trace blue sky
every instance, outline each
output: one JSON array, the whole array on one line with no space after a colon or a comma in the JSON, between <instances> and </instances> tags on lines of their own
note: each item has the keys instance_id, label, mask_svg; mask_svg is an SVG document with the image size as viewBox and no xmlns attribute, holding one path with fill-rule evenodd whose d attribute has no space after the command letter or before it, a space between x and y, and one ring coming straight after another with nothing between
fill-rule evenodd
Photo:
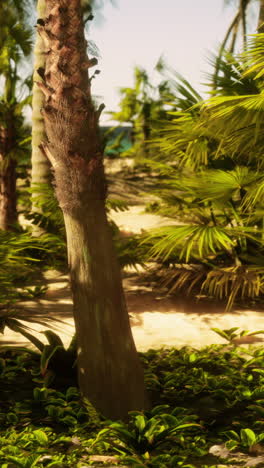
<instances>
[{"instance_id":1,"label":"blue sky","mask_svg":"<svg viewBox=\"0 0 264 468\"><path fill-rule=\"evenodd\" d=\"M106 105L106 111L117 110L118 106L118 88L133 86L133 67L136 65L144 67L151 74L160 56L163 55L168 63L176 70L183 75L201 92L207 89L200 84L205 81L204 73L211 71L208 62L209 52L216 51L235 13L237 1L233 0L233 5L224 7L224 0L116 0L117 7L113 7L109 0L105 0L103 11L104 19L100 21L93 21L90 28L89 38L93 40L99 48L101 56L98 68L102 71L93 82L93 94L98 96ZM250 10L251 32L255 29L257 17L257 5ZM105 123L109 118L106 114L100 119Z\"/></svg>"}]
</instances>

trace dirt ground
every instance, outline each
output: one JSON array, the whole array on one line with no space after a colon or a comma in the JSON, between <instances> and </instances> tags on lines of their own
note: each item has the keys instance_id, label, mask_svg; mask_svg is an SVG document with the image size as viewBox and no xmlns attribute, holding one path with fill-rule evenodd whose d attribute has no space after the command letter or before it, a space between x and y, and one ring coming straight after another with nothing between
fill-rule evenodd
<instances>
[{"instance_id":1,"label":"dirt ground","mask_svg":"<svg viewBox=\"0 0 264 468\"><path fill-rule=\"evenodd\" d=\"M219 306L171 297L165 297L139 282L139 276L133 271L125 273L123 281L133 334L137 348L140 351L167 346L181 347L185 345L189 345L197 348L214 343L225 343L223 339L210 329L214 327L226 329L233 327L238 327L243 330L256 331L264 328L264 316L262 310L235 309L231 312L224 312L224 306ZM67 276L55 271L50 271L45 273L48 289L44 298L37 301L28 301L21 304L29 310L42 311L65 322L54 331L58 332L67 346L74 332L71 296ZM167 220L153 214L144 213L144 205L137 205L124 212L111 213L112 217L122 230L137 233L142 230L166 224ZM25 344L24 338L20 335L6 330L1 342L3 344ZM247 342L259 344L264 340L264 334L249 338L245 338L243 342ZM35 330L41 332L41 327L33 325Z\"/></svg>"}]
</instances>

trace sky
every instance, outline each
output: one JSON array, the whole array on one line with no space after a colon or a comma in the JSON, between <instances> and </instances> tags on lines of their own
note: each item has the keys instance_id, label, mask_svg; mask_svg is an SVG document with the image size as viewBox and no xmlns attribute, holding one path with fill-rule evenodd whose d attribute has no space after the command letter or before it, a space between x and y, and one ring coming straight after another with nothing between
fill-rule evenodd
<instances>
[{"instance_id":1,"label":"sky","mask_svg":"<svg viewBox=\"0 0 264 468\"><path fill-rule=\"evenodd\" d=\"M101 72L93 81L92 95L99 96L99 101L104 103L107 111L117 110L119 99L118 88L133 86L133 69L136 65L145 68L155 81L153 70L160 56L164 57L169 65L188 79L193 86L201 93L206 93L206 87L201 84L205 81L205 73L211 70L208 61L211 52L215 52L224 36L235 14L237 1L233 0L233 5L224 6L224 0L115 0L116 7L112 5L110 0L105 0L102 12L91 24L89 31L88 38L95 42L100 51L99 68ZM256 2L250 12L250 33L255 31L258 11ZM110 118L105 112L101 118L101 123L107 123Z\"/></svg>"}]
</instances>

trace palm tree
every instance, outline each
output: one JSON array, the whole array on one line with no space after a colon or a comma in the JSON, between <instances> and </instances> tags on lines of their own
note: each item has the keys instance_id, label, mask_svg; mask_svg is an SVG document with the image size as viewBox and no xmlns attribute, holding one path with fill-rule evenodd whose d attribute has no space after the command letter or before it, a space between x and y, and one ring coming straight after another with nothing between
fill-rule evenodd
<instances>
[{"instance_id":1,"label":"palm tree","mask_svg":"<svg viewBox=\"0 0 264 468\"><path fill-rule=\"evenodd\" d=\"M238 36L239 29L241 28L243 45L244 49L246 48L247 23L247 11L250 4L253 0L237 0L237 11L234 18L231 23L221 44L221 49L224 50L229 40L231 39L229 51L233 52L235 47ZM225 3L230 3L229 1Z\"/></svg>"},{"instance_id":2,"label":"palm tree","mask_svg":"<svg viewBox=\"0 0 264 468\"><path fill-rule=\"evenodd\" d=\"M190 85L179 83L180 99L175 98L179 108L171 114L173 119L164 123L161 133L155 144L163 155L159 165L155 162L155 169L163 173L166 168L166 178L160 182L156 194L162 197L159 212L183 221L184 225L163 227L147 235L144 243L149 246L149 259L158 261L166 270L166 281L171 291L182 289L191 291L199 286L202 291L212 296L228 298L227 307L230 308L237 297L254 297L264 293L263 201L264 187L262 174L264 145L263 134L264 121L262 84L263 68L263 35L258 35L252 40L256 47L239 62L230 53L221 59L221 75L218 76L215 96L204 102L194 97L190 102Z\"/></svg>"},{"instance_id":3,"label":"palm tree","mask_svg":"<svg viewBox=\"0 0 264 468\"><path fill-rule=\"evenodd\" d=\"M17 147L18 127L21 127L21 112L24 104L28 104L28 98L18 103L16 97L17 87L20 82L18 68L21 56L28 56L31 51L31 31L23 25L22 13L19 7L16 9L16 4L11 1L0 6L0 26L1 31L0 36L0 74L3 78L3 93L1 99L0 143L0 158L1 162L0 183L0 229L13 229L17 219L16 196L16 165L15 150ZM22 22L17 22L20 17Z\"/></svg>"},{"instance_id":4,"label":"palm tree","mask_svg":"<svg viewBox=\"0 0 264 468\"><path fill-rule=\"evenodd\" d=\"M152 135L153 122L165 118L166 114L164 110L164 106L165 94L168 99L166 82L162 82L157 86L153 86L146 70L140 67L135 67L134 72L134 86L131 88L120 88L119 92L121 97L119 104L119 111L115 112L109 112L113 120L123 123L129 123L132 128L132 133L133 145L132 152L142 158L148 155L149 145L149 141Z\"/></svg>"},{"instance_id":5,"label":"palm tree","mask_svg":"<svg viewBox=\"0 0 264 468\"><path fill-rule=\"evenodd\" d=\"M32 106L32 155L31 162L32 166L31 175L32 207L32 212L42 214L42 209L38 201L42 193L46 191L46 186L50 184L51 179L51 175L50 171L51 167L48 159L41 150L41 144L46 140L44 122L41 110L44 104L44 97L37 83L43 80L43 72L45 68L45 45L41 36L37 33L36 37L34 51L33 89ZM85 25L93 18L92 9L97 11L102 7L102 3L95 0L82 0L82 8ZM46 6L46 0L35 0L37 3L37 15L38 21L40 24L45 16ZM41 234L44 230L39 226L34 226L33 232L37 235Z\"/></svg>"},{"instance_id":6,"label":"palm tree","mask_svg":"<svg viewBox=\"0 0 264 468\"><path fill-rule=\"evenodd\" d=\"M264 31L264 0L259 0L260 6L259 10L258 25L258 31L259 33L263 33Z\"/></svg>"},{"instance_id":7,"label":"palm tree","mask_svg":"<svg viewBox=\"0 0 264 468\"><path fill-rule=\"evenodd\" d=\"M32 154L31 161L32 165L31 176L31 187L33 191L32 198L32 212L40 212L42 211L38 204L34 201L39 197L39 190L41 193L41 185L50 183L50 165L48 159L43 154L40 148L41 143L45 141L45 134L43 118L41 112L41 110L44 104L44 97L37 83L41 78L41 73L44 69L45 65L45 52L42 38L36 33L34 52L33 88L32 95ZM38 0L37 5L37 16L40 22L43 19L45 15L46 4L45 0ZM38 234L43 231L39 228L35 227L34 232Z\"/></svg>"},{"instance_id":8,"label":"palm tree","mask_svg":"<svg viewBox=\"0 0 264 468\"><path fill-rule=\"evenodd\" d=\"M95 109L91 96L91 79L86 71L97 62L87 57L83 20L80 0L72 0L69 4L62 0L58 0L55 6L53 0L46 0L46 21L38 23L38 31L45 42L47 52L44 79L39 85L45 96L43 114L48 141L42 144L42 150L48 158L54 171L57 198L63 213L67 238L68 259L70 272L77 340L79 381L81 391L105 416L113 418L126 418L128 410L144 408L145 403L143 373L136 350L131 331L123 292L119 267L114 250L110 231L107 221L105 207L106 187L103 164L103 152L99 135L98 122L102 107Z\"/></svg>"},{"instance_id":9,"label":"palm tree","mask_svg":"<svg viewBox=\"0 0 264 468\"><path fill-rule=\"evenodd\" d=\"M251 171L247 167L236 165L233 170L211 169L196 172L187 176L179 176L175 170L174 178L164 182L161 194L164 205L172 209L169 214L180 217L184 224L168 226L154 230L146 236L144 242L150 245L149 256L150 260L157 260L167 270L163 279L170 291L183 290L190 292L195 288L217 298L227 298L227 308L231 308L235 299L239 297L254 297L264 292L263 272L257 260L264 253L264 247L262 237L262 226L256 227L262 219L260 212L261 204L259 197L254 206L249 200L256 187L263 187L263 175L259 172Z\"/></svg>"},{"instance_id":10,"label":"palm tree","mask_svg":"<svg viewBox=\"0 0 264 468\"><path fill-rule=\"evenodd\" d=\"M235 15L232 21L229 26L225 36L220 46L218 55L215 61L215 72L213 78L214 88L217 88L216 84L214 83L218 76L220 71L219 67L224 51L229 51L227 52L233 53L237 44L239 37L239 31L243 32L242 33L243 48L246 50L247 40L247 17L250 7L253 3L253 0L236 0L237 10ZM264 21L264 4L263 0L258 0L259 4L258 31L261 32L260 28ZM235 0L225 0L225 3L233 3Z\"/></svg>"}]
</instances>

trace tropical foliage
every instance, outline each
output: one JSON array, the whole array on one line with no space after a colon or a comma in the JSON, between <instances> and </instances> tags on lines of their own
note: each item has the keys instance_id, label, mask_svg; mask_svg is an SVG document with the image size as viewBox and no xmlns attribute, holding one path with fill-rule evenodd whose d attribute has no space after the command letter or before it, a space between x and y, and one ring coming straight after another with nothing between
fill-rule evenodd
<instances>
[{"instance_id":1,"label":"tropical foliage","mask_svg":"<svg viewBox=\"0 0 264 468\"><path fill-rule=\"evenodd\" d=\"M154 193L162 199L159 205L155 204L155 210L178 220L178 225L159 228L146 236L144 243L149 244L149 256L163 265L167 269L165 281L171 292L180 289L190 292L194 289L197 294L204 294L221 299L227 297L227 307L231 308L236 298L255 298L264 293L263 228L263 128L262 93L263 35L259 34L252 39L249 50L238 61L228 53L221 61L221 74L217 79L218 86L211 98L204 102L196 98L187 109L177 100L178 110L171 112L172 120L163 123L162 136L153 141L157 156L155 162L148 162L162 177ZM181 92L186 95L186 101L190 100L190 96L181 85Z\"/></svg>"},{"instance_id":2,"label":"tropical foliage","mask_svg":"<svg viewBox=\"0 0 264 468\"><path fill-rule=\"evenodd\" d=\"M125 152L124 155L133 155L141 158L148 157L149 151L149 140L153 132L153 128L161 118L165 118L166 114L164 105L166 101L169 101L171 94L166 80L162 80L155 86L150 79L150 77L145 69L140 67L135 67L134 72L134 86L131 88L120 88L119 92L121 97L119 105L120 110L117 112L110 112L112 119L122 124L127 123L131 125L132 129L132 140L133 144L132 148ZM156 66L154 71L159 71L163 67L160 60Z\"/></svg>"},{"instance_id":3,"label":"tropical foliage","mask_svg":"<svg viewBox=\"0 0 264 468\"><path fill-rule=\"evenodd\" d=\"M29 132L25 126L22 112L24 107L30 103L29 91L31 79L20 80L21 64L24 58L29 56L32 48L32 30L26 25L26 12L24 3L20 4L12 0L1 3L0 10L0 74L1 78L0 113L0 131L1 135L0 150L0 158L1 162L0 175L1 184L0 205L0 229L14 229L17 220L16 167L20 158L28 151Z\"/></svg>"},{"instance_id":4,"label":"tropical foliage","mask_svg":"<svg viewBox=\"0 0 264 468\"><path fill-rule=\"evenodd\" d=\"M163 468L179 466L192 468L199 467L227 466L231 464L259 466L263 457L263 351L259 348L244 349L235 344L236 336L245 335L245 331L216 329L217 333L224 337L228 344L210 346L199 350L191 348L151 350L140 355L145 369L145 380L151 399L150 408L144 412L131 412L126 423L106 420L95 409L88 400L81 401L74 373L62 373L62 354L55 353L63 350L62 342L53 332L48 336L49 342L41 356L35 352L22 349L2 350L0 361L1 405L0 461L2 466L8 468L15 466L26 467L77 467L89 464L111 463L140 468ZM46 366L53 374L53 380L47 378Z\"/></svg>"}]
</instances>

